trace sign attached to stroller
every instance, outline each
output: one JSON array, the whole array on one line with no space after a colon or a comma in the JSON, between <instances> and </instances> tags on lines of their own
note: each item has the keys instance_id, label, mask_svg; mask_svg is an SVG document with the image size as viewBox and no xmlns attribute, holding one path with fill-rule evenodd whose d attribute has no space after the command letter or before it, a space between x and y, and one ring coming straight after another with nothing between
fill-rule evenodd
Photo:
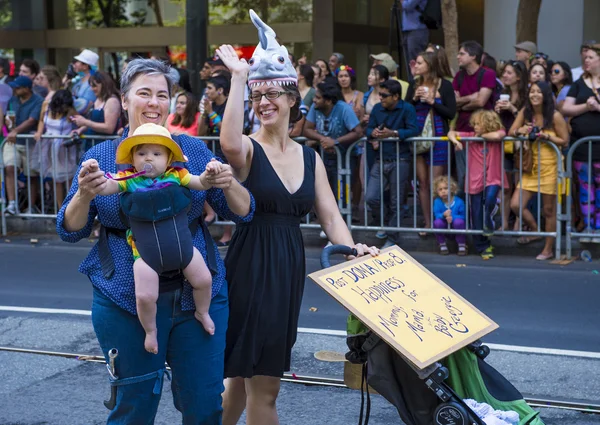
<instances>
[{"instance_id":1,"label":"sign attached to stroller","mask_svg":"<svg viewBox=\"0 0 600 425\"><path fill-rule=\"evenodd\" d=\"M366 256L310 274L310 278L332 296L369 328L419 369L425 368L498 328L497 324L490 319L400 248L395 246L381 251L378 257Z\"/></svg>"}]
</instances>

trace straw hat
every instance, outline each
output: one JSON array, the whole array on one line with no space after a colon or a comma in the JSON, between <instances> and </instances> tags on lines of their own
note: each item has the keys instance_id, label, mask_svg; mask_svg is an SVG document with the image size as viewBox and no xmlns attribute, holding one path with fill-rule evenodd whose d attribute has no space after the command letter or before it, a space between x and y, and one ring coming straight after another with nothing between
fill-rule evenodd
<instances>
[{"instance_id":1,"label":"straw hat","mask_svg":"<svg viewBox=\"0 0 600 425\"><path fill-rule=\"evenodd\" d=\"M170 150L172 154L169 162L187 162L187 158L183 153L181 148L171 137L170 133L166 128L153 123L147 123L138 127L133 134L122 141L117 148L116 155L116 164L133 164L132 153L132 149L136 146L142 144L156 144L164 146Z\"/></svg>"}]
</instances>

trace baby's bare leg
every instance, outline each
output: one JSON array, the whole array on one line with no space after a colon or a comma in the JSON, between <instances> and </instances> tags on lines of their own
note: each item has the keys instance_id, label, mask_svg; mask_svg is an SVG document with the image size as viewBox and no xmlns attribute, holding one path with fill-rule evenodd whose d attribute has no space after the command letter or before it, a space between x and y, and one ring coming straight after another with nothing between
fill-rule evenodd
<instances>
[{"instance_id":1,"label":"baby's bare leg","mask_svg":"<svg viewBox=\"0 0 600 425\"><path fill-rule=\"evenodd\" d=\"M214 336L215 327L213 322L209 315L209 309L211 300L212 276L202 256L195 247L193 256L191 261L183 271L184 275L191 285L193 289L193 296L196 308L195 317L200 321L207 333Z\"/></svg>"},{"instance_id":2,"label":"baby's bare leg","mask_svg":"<svg viewBox=\"0 0 600 425\"><path fill-rule=\"evenodd\" d=\"M159 291L159 283L158 274L145 262L140 258L134 262L134 274L136 301L137 312L139 320L146 334L144 345L147 352L158 354L157 328L156 327L157 302Z\"/></svg>"}]
</instances>

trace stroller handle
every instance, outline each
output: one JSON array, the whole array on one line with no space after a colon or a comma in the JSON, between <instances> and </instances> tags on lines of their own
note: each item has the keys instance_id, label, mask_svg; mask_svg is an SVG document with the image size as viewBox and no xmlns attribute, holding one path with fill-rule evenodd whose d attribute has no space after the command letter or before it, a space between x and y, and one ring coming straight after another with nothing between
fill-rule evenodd
<instances>
[{"instance_id":1,"label":"stroller handle","mask_svg":"<svg viewBox=\"0 0 600 425\"><path fill-rule=\"evenodd\" d=\"M355 256L358 254L356 249L343 245L332 245L324 248L322 252L320 260L322 268L329 268L331 264L330 263L330 257L336 254L347 255L345 256L351 255Z\"/></svg>"}]
</instances>

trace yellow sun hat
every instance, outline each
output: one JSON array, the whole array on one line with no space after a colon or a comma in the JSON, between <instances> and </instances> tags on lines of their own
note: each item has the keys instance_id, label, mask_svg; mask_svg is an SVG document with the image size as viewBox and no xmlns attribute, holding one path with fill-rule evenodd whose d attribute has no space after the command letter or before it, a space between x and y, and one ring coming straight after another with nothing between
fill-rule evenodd
<instances>
[{"instance_id":1,"label":"yellow sun hat","mask_svg":"<svg viewBox=\"0 0 600 425\"><path fill-rule=\"evenodd\" d=\"M153 123L147 123L140 126L134 131L132 135L126 138L118 145L116 153L116 164L133 164L132 151L135 146L142 144L156 144L164 146L171 151L169 162L187 162L187 158L183 153L181 148L171 137L170 133L166 128Z\"/></svg>"}]
</instances>

